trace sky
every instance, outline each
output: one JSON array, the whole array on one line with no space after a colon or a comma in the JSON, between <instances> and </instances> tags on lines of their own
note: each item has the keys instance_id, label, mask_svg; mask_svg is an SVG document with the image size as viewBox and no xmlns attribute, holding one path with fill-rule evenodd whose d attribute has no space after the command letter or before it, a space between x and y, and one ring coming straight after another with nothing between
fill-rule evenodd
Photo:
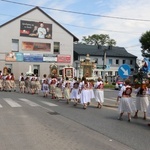
<instances>
[{"instance_id":1,"label":"sky","mask_svg":"<svg viewBox=\"0 0 150 150\"><path fill-rule=\"evenodd\" d=\"M5 0L0 0L0 25L1 25L22 14L28 11L36 6L38 6L51 17L64 27L70 32L78 38L81 43L83 36L87 36L95 34L108 34L110 38L116 40L116 46L123 47L130 53L136 56L140 59L142 59L141 52L141 44L139 40L143 33L150 30L150 15L149 11L150 5L150 0L62 0ZM21 5L26 4L28 5ZM77 13L70 13L75 12Z\"/></svg>"}]
</instances>

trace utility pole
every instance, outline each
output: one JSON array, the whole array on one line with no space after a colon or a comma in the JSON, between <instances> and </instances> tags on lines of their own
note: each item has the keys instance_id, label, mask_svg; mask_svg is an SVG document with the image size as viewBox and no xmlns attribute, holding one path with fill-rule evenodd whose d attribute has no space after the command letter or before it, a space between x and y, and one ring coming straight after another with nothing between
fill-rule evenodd
<instances>
[{"instance_id":1,"label":"utility pole","mask_svg":"<svg viewBox=\"0 0 150 150\"><path fill-rule=\"evenodd\" d=\"M106 64L106 49L104 49L103 58L103 82L105 78L105 74Z\"/></svg>"}]
</instances>

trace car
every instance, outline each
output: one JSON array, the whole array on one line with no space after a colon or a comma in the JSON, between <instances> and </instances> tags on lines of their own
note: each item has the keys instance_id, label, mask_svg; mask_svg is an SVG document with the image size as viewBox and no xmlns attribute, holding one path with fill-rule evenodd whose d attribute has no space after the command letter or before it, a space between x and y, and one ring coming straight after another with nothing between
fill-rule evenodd
<instances>
[{"instance_id":1,"label":"car","mask_svg":"<svg viewBox=\"0 0 150 150\"><path fill-rule=\"evenodd\" d=\"M118 80L115 85L115 90L120 90L124 83L124 81L120 80Z\"/></svg>"}]
</instances>

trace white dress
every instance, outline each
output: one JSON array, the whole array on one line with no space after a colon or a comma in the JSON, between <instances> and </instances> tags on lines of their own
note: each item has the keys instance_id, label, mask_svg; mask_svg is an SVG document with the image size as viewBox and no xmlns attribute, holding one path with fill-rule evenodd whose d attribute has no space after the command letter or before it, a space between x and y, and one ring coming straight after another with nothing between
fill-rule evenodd
<instances>
[{"instance_id":1,"label":"white dress","mask_svg":"<svg viewBox=\"0 0 150 150\"><path fill-rule=\"evenodd\" d=\"M68 100L69 98L70 100L70 81L65 81L64 85L65 83L64 94L64 98Z\"/></svg>"},{"instance_id":2,"label":"white dress","mask_svg":"<svg viewBox=\"0 0 150 150\"><path fill-rule=\"evenodd\" d=\"M71 99L80 99L79 87L78 83L74 83L74 85L71 92Z\"/></svg>"},{"instance_id":3,"label":"white dress","mask_svg":"<svg viewBox=\"0 0 150 150\"><path fill-rule=\"evenodd\" d=\"M97 81L95 85L94 84L95 92L95 100L100 103L103 103L104 101L104 96L103 83L102 81Z\"/></svg>"},{"instance_id":4,"label":"white dress","mask_svg":"<svg viewBox=\"0 0 150 150\"><path fill-rule=\"evenodd\" d=\"M95 93L94 95L93 87L92 83L89 83L89 102L91 102L91 100L95 98Z\"/></svg>"},{"instance_id":5,"label":"white dress","mask_svg":"<svg viewBox=\"0 0 150 150\"><path fill-rule=\"evenodd\" d=\"M125 92L127 87L131 88L131 86L122 86L121 90L119 92L118 96L122 97L120 99L119 107L118 108L120 113L127 112L127 113L131 113L136 111L136 108L132 98L130 97L123 97L123 92Z\"/></svg>"},{"instance_id":6,"label":"white dress","mask_svg":"<svg viewBox=\"0 0 150 150\"><path fill-rule=\"evenodd\" d=\"M81 104L88 104L86 103L90 102L89 91L89 83L85 84L84 81L81 83Z\"/></svg>"},{"instance_id":7,"label":"white dress","mask_svg":"<svg viewBox=\"0 0 150 150\"><path fill-rule=\"evenodd\" d=\"M147 108L147 115L150 119L150 102ZM148 89L148 94L150 94L150 89Z\"/></svg>"},{"instance_id":8,"label":"white dress","mask_svg":"<svg viewBox=\"0 0 150 150\"><path fill-rule=\"evenodd\" d=\"M62 98L63 97L62 94L62 84L61 83L57 83L55 90L55 96L58 98Z\"/></svg>"},{"instance_id":9,"label":"white dress","mask_svg":"<svg viewBox=\"0 0 150 150\"><path fill-rule=\"evenodd\" d=\"M145 93L146 91L146 95L144 96L138 94L139 90L140 92L140 87L137 89L135 89L135 93L137 94L136 99L136 110L139 110L143 112L146 112L149 104L148 95L147 96L148 92L148 89L146 89Z\"/></svg>"},{"instance_id":10,"label":"white dress","mask_svg":"<svg viewBox=\"0 0 150 150\"><path fill-rule=\"evenodd\" d=\"M43 83L42 87L43 91L43 93L49 93L49 85L44 83Z\"/></svg>"}]
</instances>

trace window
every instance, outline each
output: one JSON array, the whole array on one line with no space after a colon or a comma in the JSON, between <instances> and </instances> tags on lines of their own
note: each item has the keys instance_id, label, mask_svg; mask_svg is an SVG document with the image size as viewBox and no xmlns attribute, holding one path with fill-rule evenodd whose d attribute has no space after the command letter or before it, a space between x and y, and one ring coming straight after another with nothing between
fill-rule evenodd
<instances>
[{"instance_id":1,"label":"window","mask_svg":"<svg viewBox=\"0 0 150 150\"><path fill-rule=\"evenodd\" d=\"M132 59L131 61L130 59L130 65L134 64L133 63Z\"/></svg>"},{"instance_id":2,"label":"window","mask_svg":"<svg viewBox=\"0 0 150 150\"><path fill-rule=\"evenodd\" d=\"M12 51L19 51L19 40L17 39L12 39Z\"/></svg>"},{"instance_id":3,"label":"window","mask_svg":"<svg viewBox=\"0 0 150 150\"><path fill-rule=\"evenodd\" d=\"M118 71L115 71L115 76L118 76Z\"/></svg>"},{"instance_id":4,"label":"window","mask_svg":"<svg viewBox=\"0 0 150 150\"><path fill-rule=\"evenodd\" d=\"M116 60L116 64L119 64L119 60L117 58Z\"/></svg>"},{"instance_id":5,"label":"window","mask_svg":"<svg viewBox=\"0 0 150 150\"><path fill-rule=\"evenodd\" d=\"M112 71L108 71L108 76L112 76Z\"/></svg>"},{"instance_id":6,"label":"window","mask_svg":"<svg viewBox=\"0 0 150 150\"><path fill-rule=\"evenodd\" d=\"M60 42L54 42L54 54L59 54L60 52Z\"/></svg>"},{"instance_id":7,"label":"window","mask_svg":"<svg viewBox=\"0 0 150 150\"><path fill-rule=\"evenodd\" d=\"M123 59L122 64L125 64L127 62L124 60Z\"/></svg>"},{"instance_id":8,"label":"window","mask_svg":"<svg viewBox=\"0 0 150 150\"><path fill-rule=\"evenodd\" d=\"M108 61L109 65L112 65L112 59L109 59L109 63Z\"/></svg>"}]
</instances>

